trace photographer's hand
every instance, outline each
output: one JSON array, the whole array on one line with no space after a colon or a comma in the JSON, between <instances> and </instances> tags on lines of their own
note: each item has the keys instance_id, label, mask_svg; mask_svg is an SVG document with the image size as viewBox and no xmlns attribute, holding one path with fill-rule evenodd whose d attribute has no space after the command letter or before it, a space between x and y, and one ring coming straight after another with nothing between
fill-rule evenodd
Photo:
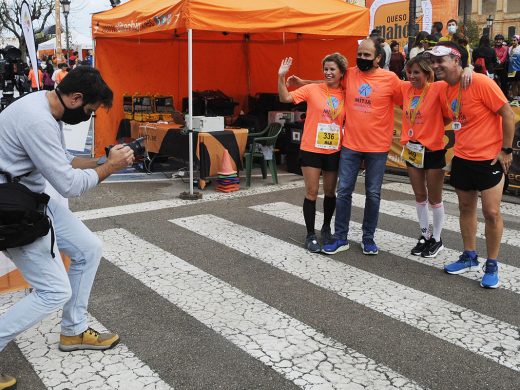
<instances>
[{"instance_id":1,"label":"photographer's hand","mask_svg":"<svg viewBox=\"0 0 520 390\"><path fill-rule=\"evenodd\" d=\"M121 144L122 145L116 145L111 149L106 163L96 168L95 169L99 177L99 183L105 179L112 174L120 170L132 165L135 159L133 150L129 147Z\"/></svg>"}]
</instances>

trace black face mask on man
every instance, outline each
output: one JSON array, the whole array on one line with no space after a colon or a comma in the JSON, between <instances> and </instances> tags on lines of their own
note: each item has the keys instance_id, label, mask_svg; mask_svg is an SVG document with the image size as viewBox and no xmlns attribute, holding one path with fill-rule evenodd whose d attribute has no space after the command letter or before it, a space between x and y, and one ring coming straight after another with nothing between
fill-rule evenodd
<instances>
[{"instance_id":1,"label":"black face mask on man","mask_svg":"<svg viewBox=\"0 0 520 390\"><path fill-rule=\"evenodd\" d=\"M61 119L61 121L71 125L80 124L78 123L86 121L91 118L91 114L85 113L84 109L84 105L81 106L75 109L71 109L67 107L64 103L60 92L56 89L56 93L60 101L64 108L64 113Z\"/></svg>"},{"instance_id":2,"label":"black face mask on man","mask_svg":"<svg viewBox=\"0 0 520 390\"><path fill-rule=\"evenodd\" d=\"M374 66L374 61L373 59L369 59L357 58L356 60L356 64L357 66L360 70L365 72L371 70Z\"/></svg>"}]
</instances>

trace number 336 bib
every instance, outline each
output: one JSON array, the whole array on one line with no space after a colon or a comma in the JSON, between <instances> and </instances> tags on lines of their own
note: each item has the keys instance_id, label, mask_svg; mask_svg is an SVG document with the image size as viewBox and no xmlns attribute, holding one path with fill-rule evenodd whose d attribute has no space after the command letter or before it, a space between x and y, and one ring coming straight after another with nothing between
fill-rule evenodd
<instances>
[{"instance_id":1,"label":"number 336 bib","mask_svg":"<svg viewBox=\"0 0 520 390\"><path fill-rule=\"evenodd\" d=\"M318 123L316 135L315 147L322 149L332 149L337 150L339 149L340 131L340 127L336 124L326 124Z\"/></svg>"}]
</instances>

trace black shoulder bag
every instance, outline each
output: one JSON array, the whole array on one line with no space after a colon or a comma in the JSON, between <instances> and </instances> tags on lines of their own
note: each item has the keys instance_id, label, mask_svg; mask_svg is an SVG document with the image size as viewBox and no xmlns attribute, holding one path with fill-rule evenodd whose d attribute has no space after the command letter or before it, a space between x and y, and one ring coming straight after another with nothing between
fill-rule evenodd
<instances>
[{"instance_id":1,"label":"black shoulder bag","mask_svg":"<svg viewBox=\"0 0 520 390\"><path fill-rule=\"evenodd\" d=\"M20 247L29 244L46 235L51 229L51 254L54 259L55 255L53 250L55 238L54 231L51 220L47 215L47 207L50 197L44 193L35 193L19 182L22 177L27 176L32 172L14 178L8 172L0 171L0 175L4 175L8 182L0 184L0 251L10 248Z\"/></svg>"}]
</instances>

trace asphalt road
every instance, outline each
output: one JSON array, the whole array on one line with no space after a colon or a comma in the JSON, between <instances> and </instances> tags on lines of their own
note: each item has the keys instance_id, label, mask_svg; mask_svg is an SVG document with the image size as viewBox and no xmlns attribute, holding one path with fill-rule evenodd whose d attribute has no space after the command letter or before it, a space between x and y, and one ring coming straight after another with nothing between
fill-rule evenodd
<instances>
[{"instance_id":1,"label":"asphalt road","mask_svg":"<svg viewBox=\"0 0 520 390\"><path fill-rule=\"evenodd\" d=\"M70 207L105 243L105 251L92 294L89 310L94 327L120 333L123 342L111 351L59 353L56 343L59 331L59 313L18 337L0 355L0 371L18 377L18 389L294 389L381 389L385 388L476 389L515 389L520 388L520 205L504 202L505 231L500 255L502 287L493 291L480 288L478 272L451 277L442 271L442 265L457 258L462 248L454 193L446 191L444 199L447 216L442 238L446 248L435 260L412 256L408 253L419 235L413 197L404 177L386 176L376 241L380 248L379 256L363 256L359 243L364 201L363 177L358 180L349 235L351 249L332 256L309 254L302 248L305 232L301 210L304 190L299 176L286 175L278 186L254 177L254 187L231 194L214 193L211 185L199 201L180 201L177 196L188 187L178 179L104 183L81 198L71 200ZM4 311L24 294L0 295L0 311ZM485 240L479 235L478 251L485 255ZM317 208L322 212L322 201L318 199ZM317 231L322 217L317 215Z\"/></svg>"}]
</instances>

